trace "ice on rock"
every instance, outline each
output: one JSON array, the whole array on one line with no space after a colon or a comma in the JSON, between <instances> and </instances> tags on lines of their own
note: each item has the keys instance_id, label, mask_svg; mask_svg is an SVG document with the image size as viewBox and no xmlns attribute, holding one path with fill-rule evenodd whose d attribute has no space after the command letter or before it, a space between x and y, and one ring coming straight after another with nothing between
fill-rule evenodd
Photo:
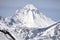
<instances>
[{"instance_id":1,"label":"ice on rock","mask_svg":"<svg viewBox=\"0 0 60 40\"><path fill-rule=\"evenodd\" d=\"M16 40L54 40L52 39L54 35L55 28L57 24L53 25L55 26L50 26L52 25L56 22L46 16L41 12L33 5L31 4L27 4L23 9L17 10L16 9L16 14L10 17L5 18L4 23L1 23L0 21L0 30L3 29L9 29L6 31L9 31L12 35L13 36L14 36ZM0 34L1 40L2 38ZM60 25L60 24L59 23L59 25ZM52 36L51 37L51 35L52 35ZM3 36L3 38L4 38L4 37Z\"/></svg>"},{"instance_id":2,"label":"ice on rock","mask_svg":"<svg viewBox=\"0 0 60 40\"><path fill-rule=\"evenodd\" d=\"M37 10L37 9L34 5L30 4L27 4L24 8L29 10L33 10L33 9Z\"/></svg>"},{"instance_id":3,"label":"ice on rock","mask_svg":"<svg viewBox=\"0 0 60 40\"><path fill-rule=\"evenodd\" d=\"M44 28L54 23L54 21L44 15L42 14L44 13L39 12L37 8L33 5L31 4L27 4L23 9L17 10L16 9L16 14L13 18L14 20L18 19L21 23L22 21L22 24L29 28L38 28L36 27L40 28Z\"/></svg>"}]
</instances>

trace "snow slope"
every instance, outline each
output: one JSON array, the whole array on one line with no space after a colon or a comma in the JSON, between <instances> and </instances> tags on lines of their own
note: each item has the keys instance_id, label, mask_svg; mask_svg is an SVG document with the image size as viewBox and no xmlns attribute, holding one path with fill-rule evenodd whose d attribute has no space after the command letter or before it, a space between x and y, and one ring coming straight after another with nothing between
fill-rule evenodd
<instances>
[{"instance_id":1,"label":"snow slope","mask_svg":"<svg viewBox=\"0 0 60 40\"><path fill-rule=\"evenodd\" d=\"M52 25L47 28L37 28L31 29L27 27L17 27L13 29L14 28L10 28L5 25L5 24L0 22L0 30L5 30L9 31L16 40L52 40L57 39L55 40L59 39L58 40L60 39L59 34L60 36L59 31L60 33L59 29L60 31L60 21ZM10 37L1 32L0 33L0 39L3 40L10 40L11 39L12 40ZM54 31L53 32L53 30L54 30ZM51 32L52 32L52 33L51 34ZM57 34L56 35L56 33L57 33ZM52 35L54 36L51 36ZM56 37L56 38L55 39L55 37Z\"/></svg>"},{"instance_id":2,"label":"snow slope","mask_svg":"<svg viewBox=\"0 0 60 40\"><path fill-rule=\"evenodd\" d=\"M5 24L1 22L0 23L0 30L5 30L6 29L7 31L7 28ZM0 40L8 40L6 36L5 37L4 33L0 32Z\"/></svg>"},{"instance_id":3,"label":"snow slope","mask_svg":"<svg viewBox=\"0 0 60 40\"><path fill-rule=\"evenodd\" d=\"M44 28L54 23L56 23L51 19L49 18L44 15L42 15L44 14L40 12L34 5L30 4L26 5L23 9L17 10L16 9L16 14L9 18L6 18L5 21L11 26L17 24L19 24L25 26L29 28L38 28L36 27L40 28Z\"/></svg>"},{"instance_id":4,"label":"snow slope","mask_svg":"<svg viewBox=\"0 0 60 40\"><path fill-rule=\"evenodd\" d=\"M2 21L0 21L0 30L6 30L11 33L11 34L16 40L54 40L56 38L56 40L58 39L59 40L59 37L57 37L55 33L57 33L57 31L56 30L58 30L58 29L56 29L56 27L60 28L60 26L57 25L60 25L59 23L60 23L60 21L59 22L56 22L51 19L47 17L41 12L33 5L32 4L29 4L27 5L23 8L19 10L16 10L16 13L13 16L5 18L5 20L3 20L3 22ZM8 35L5 35L6 34L0 33L0 39L3 40L5 39L5 40L13 40L11 38L10 39ZM58 32L58 36L60 35ZM1 38L4 38L4 39ZM55 31L56 31L56 32ZM59 31L60 32L60 31Z\"/></svg>"}]
</instances>

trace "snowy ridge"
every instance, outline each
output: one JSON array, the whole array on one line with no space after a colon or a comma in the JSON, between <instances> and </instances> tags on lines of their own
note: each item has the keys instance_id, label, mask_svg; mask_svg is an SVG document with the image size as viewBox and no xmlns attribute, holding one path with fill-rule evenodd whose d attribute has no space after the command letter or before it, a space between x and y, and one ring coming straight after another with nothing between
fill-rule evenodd
<instances>
[{"instance_id":1,"label":"snowy ridge","mask_svg":"<svg viewBox=\"0 0 60 40\"><path fill-rule=\"evenodd\" d=\"M8 29L8 31L13 35L16 40L20 40L21 39L21 40L39 40L39 39L43 39L44 40L45 39L45 37L48 37L46 38L47 40L54 40L54 38L52 38L52 37L54 37L56 34L54 33L55 32L55 30L57 30L58 31L58 29L56 29L56 26L57 28L60 28L59 24L60 25L60 22L57 22L57 23L53 24L53 26L51 26L51 27L49 26L50 28L48 28L46 31L44 29L46 29L46 28L42 29L40 28L33 29L31 30L31 29L25 27L17 27L14 30L8 27L8 28L5 26L5 24L2 23L0 23L0 28L1 28L0 30L2 29L4 30L4 29L7 30ZM5 35L4 38L6 38L6 40L10 38L8 38ZM1 25L2 25L2 28L1 28ZM58 38L55 38L59 40ZM58 36L60 35L59 33ZM51 32L53 32L53 34ZM52 34L53 36L51 36ZM9 29L10 29L10 30ZM37 31L36 31L37 30ZM41 31L40 30L41 30ZM42 30L43 30L43 31ZM53 30L54 30L54 31ZM35 32L34 32L35 31ZM60 31L59 31L60 32ZM1 33L0 33L1 34ZM54 35L53 35L54 34ZM0 35L1 36L1 35ZM0 38L1 38L1 37ZM51 37L51 38L50 37ZM48 39L47 38L48 38Z\"/></svg>"},{"instance_id":2,"label":"snowy ridge","mask_svg":"<svg viewBox=\"0 0 60 40\"><path fill-rule=\"evenodd\" d=\"M29 28L36 28L36 27L40 28L44 28L56 22L54 22L54 21L44 15L43 16L43 12L42 14L36 7L33 6L35 5L29 4L30 5L26 5L23 9L19 10L16 10L16 14L10 18L9 19L7 18L9 22L6 23L12 24L9 26L17 24L18 25L19 24L25 26ZM6 20L5 19L5 21L6 21ZM12 21L13 21L13 22L12 23Z\"/></svg>"},{"instance_id":3,"label":"snowy ridge","mask_svg":"<svg viewBox=\"0 0 60 40\"><path fill-rule=\"evenodd\" d=\"M28 4L23 8L29 10L34 10L32 9L37 10L37 8L33 5L31 4Z\"/></svg>"},{"instance_id":4,"label":"snowy ridge","mask_svg":"<svg viewBox=\"0 0 60 40\"><path fill-rule=\"evenodd\" d=\"M15 38L15 40L54 40L55 37L56 37L56 40L58 39L59 40L59 37L58 37L60 34L57 31L59 31L60 33L59 28L60 28L60 21L59 22L55 22L53 20L47 17L41 12L34 5L31 4L26 5L23 9L20 9L20 10L16 10L16 14L10 17L5 18L5 20L3 20L4 22L0 22L0 30L7 30ZM13 39L11 39L11 37L8 36L8 35L3 35L3 33L0 32L0 34L2 34L2 35L0 35L1 40L5 40L6 39L6 40L13 40ZM4 39L2 39L3 37ZM57 28L57 27L59 27ZM56 34L56 33L58 33ZM58 35L56 36L56 35ZM56 31L56 32L55 32ZM3 35L3 36L2 36ZM6 36L7 36L7 37Z\"/></svg>"}]
</instances>

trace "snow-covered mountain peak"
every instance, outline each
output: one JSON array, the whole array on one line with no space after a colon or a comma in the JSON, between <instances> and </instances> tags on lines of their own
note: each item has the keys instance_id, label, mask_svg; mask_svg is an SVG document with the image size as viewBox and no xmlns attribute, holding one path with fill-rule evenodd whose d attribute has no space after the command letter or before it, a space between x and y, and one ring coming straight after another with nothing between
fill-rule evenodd
<instances>
[{"instance_id":1,"label":"snow-covered mountain peak","mask_svg":"<svg viewBox=\"0 0 60 40\"><path fill-rule=\"evenodd\" d=\"M9 19L10 21L9 21L9 25L11 24L11 25L15 25L16 24L22 25L21 28L22 26L29 27L29 28L36 28L36 27L39 27L39 28L44 28L52 24L55 22L49 18L44 15L43 15L43 13L39 11L39 10L33 5L32 4L29 4L24 7L25 7L19 10L16 10L16 14ZM11 19L11 20L10 19Z\"/></svg>"},{"instance_id":2,"label":"snow-covered mountain peak","mask_svg":"<svg viewBox=\"0 0 60 40\"><path fill-rule=\"evenodd\" d=\"M32 12L33 11L37 11L37 8L32 4L27 4L25 7L19 10L16 10L16 13L21 13L22 12L26 13L30 11Z\"/></svg>"},{"instance_id":3,"label":"snow-covered mountain peak","mask_svg":"<svg viewBox=\"0 0 60 40\"><path fill-rule=\"evenodd\" d=\"M37 10L37 8L32 4L27 4L24 8L28 10L35 10L33 9Z\"/></svg>"},{"instance_id":4,"label":"snow-covered mountain peak","mask_svg":"<svg viewBox=\"0 0 60 40\"><path fill-rule=\"evenodd\" d=\"M21 39L21 40L40 40L41 39L41 40L55 40L54 38L56 37L57 38L58 37L59 40L59 36L60 34L59 33L60 31L58 31L60 29L60 21L56 23L52 20L43 14L42 12L39 11L36 7L33 6L32 4L30 5L30 4L27 5L23 8L19 10L16 10L16 14L12 16L8 17L3 20L4 22L0 21L0 31L3 31L3 34L4 32L7 32L7 34L6 33L4 35L1 35L2 33L0 32L0 38L1 40L8 40L9 39L9 40L14 40L15 37L16 40L20 40ZM9 36L11 34L12 36L11 37ZM0 19L3 19L0 17ZM5 39L5 37L7 38ZM13 37L13 39L11 37ZM58 27L58 28L57 28ZM58 33L57 32L58 32ZM10 33L10 34L9 34ZM9 34L9 35L8 34ZM3 39L4 38L4 39ZM57 40L57 39L56 40Z\"/></svg>"}]
</instances>

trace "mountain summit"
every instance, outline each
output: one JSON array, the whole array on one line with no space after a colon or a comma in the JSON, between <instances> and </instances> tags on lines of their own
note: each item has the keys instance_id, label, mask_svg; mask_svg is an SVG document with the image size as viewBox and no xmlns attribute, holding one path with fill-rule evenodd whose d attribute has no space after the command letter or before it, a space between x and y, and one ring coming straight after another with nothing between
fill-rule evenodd
<instances>
[{"instance_id":1,"label":"mountain summit","mask_svg":"<svg viewBox=\"0 0 60 40\"><path fill-rule=\"evenodd\" d=\"M30 10L37 10L37 9L34 5L30 4L28 4L23 8Z\"/></svg>"},{"instance_id":2,"label":"mountain summit","mask_svg":"<svg viewBox=\"0 0 60 40\"><path fill-rule=\"evenodd\" d=\"M16 14L10 17L8 17L3 20L5 22L0 21L0 39L3 40L56 40L54 39L59 40L60 38L60 33L59 35L60 30L59 32L60 28L60 21L56 22L55 22L51 19L47 17L41 12L33 5L31 4L26 5L23 9L17 10L16 9ZM4 19L2 18L0 18L0 19Z\"/></svg>"},{"instance_id":3,"label":"mountain summit","mask_svg":"<svg viewBox=\"0 0 60 40\"><path fill-rule=\"evenodd\" d=\"M36 28L36 27L40 28L44 28L54 23L54 21L44 15L43 14L43 13L38 10L35 6L31 4L27 4L23 9L17 10L16 9L16 14L11 17L10 19L13 19L8 22L13 25L14 25L18 23L19 24L29 28ZM12 21L13 21L13 22L12 23Z\"/></svg>"}]
</instances>

